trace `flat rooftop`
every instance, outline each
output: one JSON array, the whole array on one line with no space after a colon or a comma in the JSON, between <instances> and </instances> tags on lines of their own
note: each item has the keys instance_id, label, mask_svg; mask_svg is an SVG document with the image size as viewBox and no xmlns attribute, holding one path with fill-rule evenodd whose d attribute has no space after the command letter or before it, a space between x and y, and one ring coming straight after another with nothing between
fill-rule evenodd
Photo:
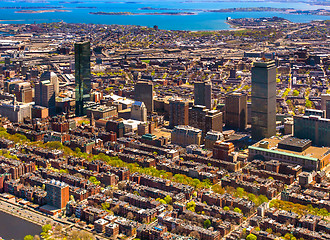
<instances>
[{"instance_id":1,"label":"flat rooftop","mask_svg":"<svg viewBox=\"0 0 330 240\"><path fill-rule=\"evenodd\" d=\"M279 142L281 144L294 147L302 147L302 148L312 143L312 141L308 139L302 139L291 137L289 137Z\"/></svg>"},{"instance_id":2,"label":"flat rooftop","mask_svg":"<svg viewBox=\"0 0 330 240\"><path fill-rule=\"evenodd\" d=\"M270 144L268 149L263 148L266 150L281 152L284 154L289 154L296 155L304 157L309 158L312 160L320 159L324 157L325 156L330 154L330 148L326 147L316 147L312 146L307 148L307 149L302 152L290 151L291 150L279 149L278 147L278 143L282 141L281 139L277 138L266 138L261 141L266 141ZM259 142L251 146L253 148L258 148L262 149L262 147L259 147Z\"/></svg>"}]
</instances>

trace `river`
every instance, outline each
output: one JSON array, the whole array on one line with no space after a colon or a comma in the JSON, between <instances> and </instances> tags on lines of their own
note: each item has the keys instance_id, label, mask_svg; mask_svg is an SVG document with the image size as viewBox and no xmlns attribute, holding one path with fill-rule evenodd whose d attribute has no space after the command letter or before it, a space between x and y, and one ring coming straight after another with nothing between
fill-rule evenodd
<instances>
[{"instance_id":1,"label":"river","mask_svg":"<svg viewBox=\"0 0 330 240\"><path fill-rule=\"evenodd\" d=\"M37 225L6 213L0 211L0 237L1 237L6 240L14 239L17 240L23 240L26 235L39 235L42 230L41 228L42 227Z\"/></svg>"}]
</instances>

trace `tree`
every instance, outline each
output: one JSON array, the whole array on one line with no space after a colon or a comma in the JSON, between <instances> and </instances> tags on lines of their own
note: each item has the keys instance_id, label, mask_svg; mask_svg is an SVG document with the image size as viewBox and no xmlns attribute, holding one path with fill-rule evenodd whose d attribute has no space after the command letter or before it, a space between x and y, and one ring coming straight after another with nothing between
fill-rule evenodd
<instances>
[{"instance_id":1,"label":"tree","mask_svg":"<svg viewBox=\"0 0 330 240\"><path fill-rule=\"evenodd\" d=\"M204 224L204 228L208 229L211 225L211 221L208 219L205 220L203 226Z\"/></svg>"},{"instance_id":2,"label":"tree","mask_svg":"<svg viewBox=\"0 0 330 240\"><path fill-rule=\"evenodd\" d=\"M243 197L245 192L246 191L242 188L238 187L236 190L236 195L239 197Z\"/></svg>"},{"instance_id":3,"label":"tree","mask_svg":"<svg viewBox=\"0 0 330 240\"><path fill-rule=\"evenodd\" d=\"M195 210L196 203L193 201L189 202L186 204L186 209L194 212Z\"/></svg>"},{"instance_id":4,"label":"tree","mask_svg":"<svg viewBox=\"0 0 330 240\"><path fill-rule=\"evenodd\" d=\"M33 240L34 239L32 235L26 235L24 238L24 240Z\"/></svg>"},{"instance_id":5,"label":"tree","mask_svg":"<svg viewBox=\"0 0 330 240\"><path fill-rule=\"evenodd\" d=\"M258 196L259 204L265 203L263 202L268 202L269 201L267 197L263 195L260 195Z\"/></svg>"},{"instance_id":6,"label":"tree","mask_svg":"<svg viewBox=\"0 0 330 240\"><path fill-rule=\"evenodd\" d=\"M95 176L92 176L89 178L89 182L90 180L93 184L97 185L100 185L100 181L97 180Z\"/></svg>"},{"instance_id":7,"label":"tree","mask_svg":"<svg viewBox=\"0 0 330 240\"><path fill-rule=\"evenodd\" d=\"M172 199L168 194L164 199L167 204L170 204L172 201Z\"/></svg>"},{"instance_id":8,"label":"tree","mask_svg":"<svg viewBox=\"0 0 330 240\"><path fill-rule=\"evenodd\" d=\"M257 237L253 234L249 234L246 238L246 240L257 240Z\"/></svg>"},{"instance_id":9,"label":"tree","mask_svg":"<svg viewBox=\"0 0 330 240\"><path fill-rule=\"evenodd\" d=\"M242 213L242 210L236 207L235 209L234 207L234 212L241 213Z\"/></svg>"},{"instance_id":10,"label":"tree","mask_svg":"<svg viewBox=\"0 0 330 240\"><path fill-rule=\"evenodd\" d=\"M52 226L49 224L45 224L47 225L42 226L42 230L44 233L48 233L48 231L52 229Z\"/></svg>"},{"instance_id":11,"label":"tree","mask_svg":"<svg viewBox=\"0 0 330 240\"><path fill-rule=\"evenodd\" d=\"M293 92L293 96L298 96L299 95L299 91L298 90L294 90Z\"/></svg>"},{"instance_id":12,"label":"tree","mask_svg":"<svg viewBox=\"0 0 330 240\"><path fill-rule=\"evenodd\" d=\"M269 229L266 229L266 233L267 232L271 234L272 233L272 229L271 228L267 228Z\"/></svg>"}]
</instances>

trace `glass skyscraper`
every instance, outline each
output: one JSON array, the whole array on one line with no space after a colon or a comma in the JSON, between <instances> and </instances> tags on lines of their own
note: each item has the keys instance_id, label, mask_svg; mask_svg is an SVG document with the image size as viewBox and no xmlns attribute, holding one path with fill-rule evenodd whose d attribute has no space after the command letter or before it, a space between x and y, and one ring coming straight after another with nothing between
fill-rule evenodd
<instances>
[{"instance_id":1,"label":"glass skyscraper","mask_svg":"<svg viewBox=\"0 0 330 240\"><path fill-rule=\"evenodd\" d=\"M76 116L81 116L86 115L86 108L85 106L87 101L90 101L91 80L90 61L91 52L90 49L90 42L81 42L75 44L75 88L76 110Z\"/></svg>"},{"instance_id":2,"label":"glass skyscraper","mask_svg":"<svg viewBox=\"0 0 330 240\"><path fill-rule=\"evenodd\" d=\"M255 62L252 71L252 83L251 104L251 122L252 138L255 140L259 140L270 137L276 135L276 67L274 61L270 61L268 62Z\"/></svg>"}]
</instances>

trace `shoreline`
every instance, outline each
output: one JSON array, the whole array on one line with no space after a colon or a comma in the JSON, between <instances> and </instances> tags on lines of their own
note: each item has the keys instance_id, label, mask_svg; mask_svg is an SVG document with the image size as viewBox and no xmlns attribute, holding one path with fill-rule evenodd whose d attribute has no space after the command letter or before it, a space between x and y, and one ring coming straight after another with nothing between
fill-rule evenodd
<instances>
[{"instance_id":1,"label":"shoreline","mask_svg":"<svg viewBox=\"0 0 330 240\"><path fill-rule=\"evenodd\" d=\"M119 16L138 16L153 15L157 15L174 16L180 16L193 15L197 15L197 13L189 12L158 12L142 13L124 12L89 12L89 14L94 15L102 15Z\"/></svg>"}]
</instances>

